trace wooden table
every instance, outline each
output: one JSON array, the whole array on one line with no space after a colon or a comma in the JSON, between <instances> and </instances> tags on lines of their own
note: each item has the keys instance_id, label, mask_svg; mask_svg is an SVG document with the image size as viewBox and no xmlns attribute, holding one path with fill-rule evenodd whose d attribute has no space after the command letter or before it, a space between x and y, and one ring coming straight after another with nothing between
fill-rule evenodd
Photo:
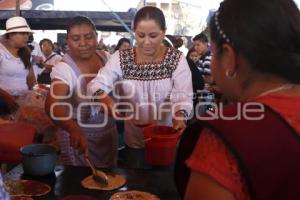
<instances>
[{"instance_id":1,"label":"wooden table","mask_svg":"<svg viewBox=\"0 0 300 200\"><path fill-rule=\"evenodd\" d=\"M44 177L35 178L26 176L23 174L23 170L21 165L19 165L4 175L4 179L32 179L40 181L46 183L51 186L52 190L48 195L34 199L53 200L58 200L68 195L81 194L90 195L95 197L100 200L107 200L115 193L121 191L134 190L138 190L152 193L158 196L162 200L179 200L180 198L175 187L173 179L173 175L171 170L157 169L127 169L123 168L111 169L103 169L104 171L117 173L126 177L127 183L122 187L118 189L111 191L106 191L92 190L86 189L82 187L80 181L91 174L91 170L87 167L63 166L57 166L54 173Z\"/></svg>"}]
</instances>

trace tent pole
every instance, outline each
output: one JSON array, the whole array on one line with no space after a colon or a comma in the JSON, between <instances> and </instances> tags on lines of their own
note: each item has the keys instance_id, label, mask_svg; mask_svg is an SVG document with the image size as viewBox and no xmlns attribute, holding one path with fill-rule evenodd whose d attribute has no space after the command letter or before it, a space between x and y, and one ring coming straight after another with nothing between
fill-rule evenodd
<instances>
[{"instance_id":1,"label":"tent pole","mask_svg":"<svg viewBox=\"0 0 300 200\"><path fill-rule=\"evenodd\" d=\"M16 16L20 16L20 0L16 0Z\"/></svg>"},{"instance_id":2,"label":"tent pole","mask_svg":"<svg viewBox=\"0 0 300 200\"><path fill-rule=\"evenodd\" d=\"M126 30L126 31L130 33L131 36L133 36L133 32L132 31L124 22L117 13L113 11L109 5L104 1L106 0L102 0L103 3L110 11L115 17L122 25Z\"/></svg>"}]
</instances>

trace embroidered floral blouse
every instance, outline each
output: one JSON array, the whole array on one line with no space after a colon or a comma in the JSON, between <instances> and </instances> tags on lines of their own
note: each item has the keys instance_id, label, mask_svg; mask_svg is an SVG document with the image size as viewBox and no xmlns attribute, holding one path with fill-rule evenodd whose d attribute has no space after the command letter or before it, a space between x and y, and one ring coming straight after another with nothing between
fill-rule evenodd
<instances>
[{"instance_id":1,"label":"embroidered floral blouse","mask_svg":"<svg viewBox=\"0 0 300 200\"><path fill-rule=\"evenodd\" d=\"M114 92L113 96L117 98L115 91L118 91L122 101L128 104L132 112L127 112L127 117L131 119L125 121L125 143L132 148L141 148L144 146L143 141L143 129L139 126L156 123L165 125L172 126L172 114L179 110L184 110L190 113L192 108L192 87L191 74L186 59L180 51L172 48L168 48L161 63L136 63L135 53L134 49L130 49L118 51L112 55L110 59L105 66L98 74L95 79L91 81L88 87L89 94L92 94L101 88L107 93ZM174 109L171 110L172 105Z\"/></svg>"}]
</instances>

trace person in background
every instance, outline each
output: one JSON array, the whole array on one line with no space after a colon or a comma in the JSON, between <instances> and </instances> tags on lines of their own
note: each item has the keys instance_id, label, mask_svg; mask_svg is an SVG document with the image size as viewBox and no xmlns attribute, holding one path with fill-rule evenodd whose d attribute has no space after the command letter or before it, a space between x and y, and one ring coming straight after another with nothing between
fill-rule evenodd
<instances>
[{"instance_id":1,"label":"person in background","mask_svg":"<svg viewBox=\"0 0 300 200\"><path fill-rule=\"evenodd\" d=\"M114 51L116 47L116 44L111 44L113 45L109 45L108 48L108 52L110 55L114 53L116 51Z\"/></svg>"},{"instance_id":2,"label":"person in background","mask_svg":"<svg viewBox=\"0 0 300 200\"><path fill-rule=\"evenodd\" d=\"M44 38L46 39L42 39L39 44L44 56L44 60L43 61L39 66L43 71L39 74L37 79L38 83L47 84L51 84L51 81L50 74L52 70L52 67L60 61L61 61L62 57L56 53L54 51L54 46L51 40Z\"/></svg>"},{"instance_id":3,"label":"person in background","mask_svg":"<svg viewBox=\"0 0 300 200\"><path fill-rule=\"evenodd\" d=\"M199 54L198 53L194 47L191 47L188 51L187 56L186 54L186 58L191 60L195 65L197 62L200 58Z\"/></svg>"},{"instance_id":4,"label":"person in background","mask_svg":"<svg viewBox=\"0 0 300 200\"><path fill-rule=\"evenodd\" d=\"M97 50L102 50L106 52L108 52L107 49L107 48L103 40L103 38L101 38L98 43L97 46Z\"/></svg>"},{"instance_id":5,"label":"person in background","mask_svg":"<svg viewBox=\"0 0 300 200\"><path fill-rule=\"evenodd\" d=\"M180 192L185 195L185 200L199 199L204 200L218 199L227 200L280 200L284 199L293 200L300 199L299 185L300 151L300 75L300 12L294 1L290 0L251 0L226 0L221 3L219 8L211 19L209 26L212 44L212 55L211 70L217 85L225 96L235 103L223 107L222 114L211 120L200 120L186 129L181 139L176 170L176 181ZM239 108L243 114L237 115Z\"/></svg>"},{"instance_id":6,"label":"person in background","mask_svg":"<svg viewBox=\"0 0 300 200\"><path fill-rule=\"evenodd\" d=\"M63 56L62 50L58 43L56 42L54 42L53 45L54 47L53 52L54 52L59 55L62 56Z\"/></svg>"},{"instance_id":7,"label":"person in background","mask_svg":"<svg viewBox=\"0 0 300 200\"><path fill-rule=\"evenodd\" d=\"M16 16L9 18L6 22L6 31L4 34L0 43L0 97L2 102L2 106L9 111L15 111L18 107L17 101L19 97L25 96L29 89L31 89L36 82L30 60L30 52L27 47L27 43L30 33L32 32L26 21L23 17Z\"/></svg>"},{"instance_id":8,"label":"person in background","mask_svg":"<svg viewBox=\"0 0 300 200\"><path fill-rule=\"evenodd\" d=\"M201 73L206 83L211 84L213 80L212 79L210 67L211 59L211 53L208 48L208 41L207 36L203 33L201 33L197 35L192 39L193 41L193 45L195 49L200 57L196 64L197 67Z\"/></svg>"},{"instance_id":9,"label":"person in background","mask_svg":"<svg viewBox=\"0 0 300 200\"><path fill-rule=\"evenodd\" d=\"M101 56L101 57L106 64L107 61L110 57L110 52L108 50L107 46L104 44L103 39L100 39L97 45L96 50L98 55Z\"/></svg>"},{"instance_id":10,"label":"person in background","mask_svg":"<svg viewBox=\"0 0 300 200\"><path fill-rule=\"evenodd\" d=\"M46 111L55 124L62 129L58 134L58 139L60 144L62 164L86 166L87 164L82 153L88 154L97 167L115 167L117 159L117 130L113 119L98 112L96 107L89 105L88 97L86 95L86 84L90 82L96 75L99 69L103 67L105 63L101 56L96 52L97 40L97 32L94 24L89 18L82 16L77 16L70 20L67 30L67 43L70 50L64 56L62 61L55 65L52 69L51 76L52 80L50 92L45 104Z\"/></svg>"},{"instance_id":11,"label":"person in background","mask_svg":"<svg viewBox=\"0 0 300 200\"><path fill-rule=\"evenodd\" d=\"M179 47L180 52L181 50L185 56L186 56L189 50L187 47L188 47L188 41L187 37L183 36L179 38L182 40L182 44L180 48Z\"/></svg>"},{"instance_id":12,"label":"person in background","mask_svg":"<svg viewBox=\"0 0 300 200\"><path fill-rule=\"evenodd\" d=\"M29 37L28 41L28 45L32 46L31 47L31 59L32 65L39 65L43 62L44 58L44 56L42 52L39 44L35 41L34 40L33 34L30 34Z\"/></svg>"},{"instance_id":13,"label":"person in background","mask_svg":"<svg viewBox=\"0 0 300 200\"><path fill-rule=\"evenodd\" d=\"M197 103L201 102L200 100L202 93L203 88L204 90L204 80L201 73L200 72L197 68L195 64L198 60L199 58L198 54L194 48L191 48L191 49L187 55L186 58L187 61L191 72L192 77L193 93L193 99L194 117L196 113L203 113L205 110L206 109L202 107L197 108ZM168 35L165 37L163 41L163 45L166 47L173 48L175 42L175 45L177 42L174 36Z\"/></svg>"},{"instance_id":14,"label":"person in background","mask_svg":"<svg viewBox=\"0 0 300 200\"><path fill-rule=\"evenodd\" d=\"M118 51L130 48L131 44L130 46L130 40L127 38L121 38L118 42L116 46L113 51L113 53L117 51ZM120 135L120 134L124 133L124 121L122 120L116 120L116 122L117 128L119 133L119 138L123 138L123 135Z\"/></svg>"},{"instance_id":15,"label":"person in background","mask_svg":"<svg viewBox=\"0 0 300 200\"><path fill-rule=\"evenodd\" d=\"M64 45L63 43L62 49L62 53L63 55L67 53L68 53L69 49L68 45L67 44L66 42Z\"/></svg>"},{"instance_id":16,"label":"person in background","mask_svg":"<svg viewBox=\"0 0 300 200\"><path fill-rule=\"evenodd\" d=\"M164 47L162 43L165 35L166 27L164 15L161 10L155 7L147 6L142 8L136 13L133 24L133 28L135 33L136 47L115 52L104 68L98 74L88 85L88 91L95 101L100 101L105 104L112 115L122 117L119 111L114 107L115 103L108 94L113 91L116 82L121 89L121 101L131 105L134 111L125 113L125 116L131 119L125 120L125 149L127 156L130 160L124 162L131 167L143 167L143 155L144 141L143 128L152 125L160 124L173 127L176 131L183 131L186 126L186 119L192 111L192 87L191 74L186 60L181 52L173 48ZM165 105L164 109L169 110L166 112L162 112L160 105ZM157 117L156 112L162 115Z\"/></svg>"},{"instance_id":17,"label":"person in background","mask_svg":"<svg viewBox=\"0 0 300 200\"><path fill-rule=\"evenodd\" d=\"M219 93L218 96L215 92L214 87L215 89L213 77L211 74L210 63L211 65L211 53L208 47L208 40L207 36L203 33L200 33L193 38L193 46L197 52L200 57L198 61L195 64L198 69L200 72L204 80L204 90L199 93L199 98L203 100L200 101L208 103L207 104L204 110L208 109L212 109L211 103L215 102L220 97Z\"/></svg>"},{"instance_id":18,"label":"person in background","mask_svg":"<svg viewBox=\"0 0 300 200\"><path fill-rule=\"evenodd\" d=\"M187 55L186 58L187 61L191 72L192 77L193 93L193 104L194 116L197 116L194 114L199 113L203 113L206 109L207 108L202 106L197 108L197 104L203 100L201 99L204 87L204 80L201 73L200 72L197 68L195 64L198 60L199 58L198 54L194 48L191 48L191 49ZM175 42L175 45L177 42L174 36L168 35L165 37L163 41L163 45L166 47L173 48ZM189 121L188 122L192 121L192 119ZM190 55L192 54L193 56Z\"/></svg>"},{"instance_id":19,"label":"person in background","mask_svg":"<svg viewBox=\"0 0 300 200\"><path fill-rule=\"evenodd\" d=\"M198 54L194 48L192 47L188 52L186 57L189 67L191 71L192 76L193 92L193 100L194 114L199 114L205 112L206 108L205 106L198 106L196 105L200 102L202 102L202 96L205 82L204 81L202 74L198 69L196 65L196 61L197 62L199 58Z\"/></svg>"},{"instance_id":20,"label":"person in background","mask_svg":"<svg viewBox=\"0 0 300 200\"><path fill-rule=\"evenodd\" d=\"M118 50L121 50L130 48L130 40L127 38L121 38L118 42L115 48L114 52Z\"/></svg>"}]
</instances>

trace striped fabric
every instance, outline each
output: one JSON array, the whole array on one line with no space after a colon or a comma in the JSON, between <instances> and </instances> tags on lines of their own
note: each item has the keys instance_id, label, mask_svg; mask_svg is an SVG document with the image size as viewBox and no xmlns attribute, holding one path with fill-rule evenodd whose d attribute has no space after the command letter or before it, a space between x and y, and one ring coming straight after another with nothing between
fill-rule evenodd
<instances>
[{"instance_id":1,"label":"striped fabric","mask_svg":"<svg viewBox=\"0 0 300 200\"><path fill-rule=\"evenodd\" d=\"M207 52L206 54L199 59L196 63L196 65L198 69L201 73L201 75L211 75L210 65L211 63L211 57L212 57L210 52Z\"/></svg>"}]
</instances>

